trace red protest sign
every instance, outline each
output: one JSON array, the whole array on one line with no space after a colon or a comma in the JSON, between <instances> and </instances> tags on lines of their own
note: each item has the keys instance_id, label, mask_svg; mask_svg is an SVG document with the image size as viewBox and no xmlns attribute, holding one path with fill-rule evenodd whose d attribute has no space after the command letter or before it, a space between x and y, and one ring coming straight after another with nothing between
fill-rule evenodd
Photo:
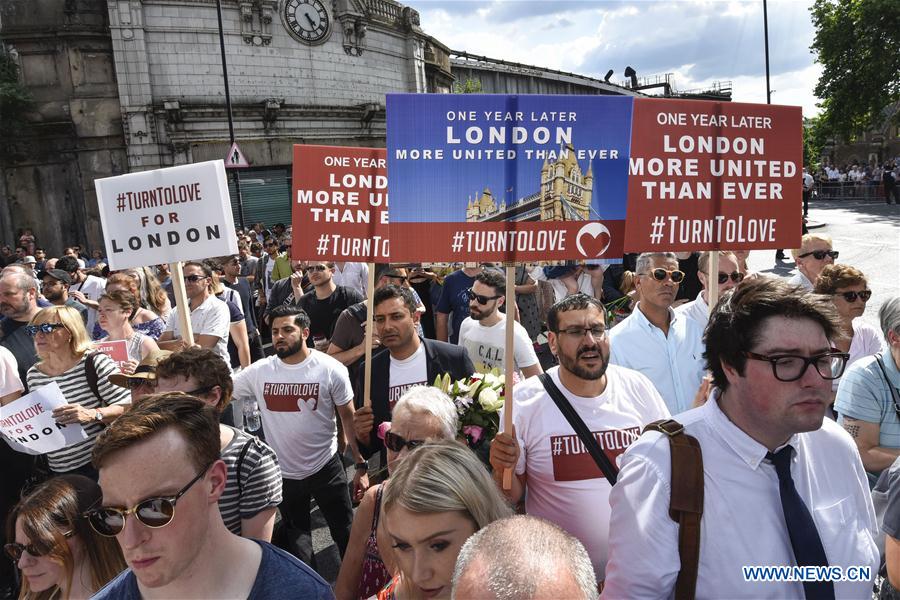
<instances>
[{"instance_id":1,"label":"red protest sign","mask_svg":"<svg viewBox=\"0 0 900 600\"><path fill-rule=\"evenodd\" d=\"M294 145L292 222L295 233L293 237L292 258L296 260L348 260L360 262L388 262L389 249L388 232L388 197L385 149L302 145Z\"/></svg>"},{"instance_id":2,"label":"red protest sign","mask_svg":"<svg viewBox=\"0 0 900 600\"><path fill-rule=\"evenodd\" d=\"M634 106L628 196L628 215L625 232L625 251L632 252L660 250L675 251L696 251L722 249L766 249L799 247L801 234L802 182L802 116L800 107L679 100L635 99Z\"/></svg>"},{"instance_id":3,"label":"red protest sign","mask_svg":"<svg viewBox=\"0 0 900 600\"><path fill-rule=\"evenodd\" d=\"M116 340L114 341L101 341L95 342L94 346L97 351L106 354L121 368L121 364L129 360L126 341L122 340Z\"/></svg>"}]
</instances>

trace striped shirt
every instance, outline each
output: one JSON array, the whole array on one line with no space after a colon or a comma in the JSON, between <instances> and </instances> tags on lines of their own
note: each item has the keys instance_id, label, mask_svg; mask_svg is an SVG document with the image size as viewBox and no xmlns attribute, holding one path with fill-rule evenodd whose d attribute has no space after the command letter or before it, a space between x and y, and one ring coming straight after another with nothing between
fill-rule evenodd
<instances>
[{"instance_id":1,"label":"striped shirt","mask_svg":"<svg viewBox=\"0 0 900 600\"><path fill-rule=\"evenodd\" d=\"M275 453L269 446L257 438L229 426L235 436L221 452L221 457L227 468L227 478L224 491L219 500L219 509L226 527L233 533L241 535L241 520L252 518L267 508L275 507L282 501L282 477ZM247 449L240 463L240 481L242 485L242 492L238 480L238 464L241 453L246 445Z\"/></svg>"},{"instance_id":2,"label":"striped shirt","mask_svg":"<svg viewBox=\"0 0 900 600\"><path fill-rule=\"evenodd\" d=\"M95 396L88 384L85 368L87 353L69 370L57 376L49 376L38 370L36 363L27 371L27 383L29 390L33 391L54 381L58 384L63 395L69 404L79 404L88 409L94 410L115 404L131 404L130 390L110 384L107 379L110 374L118 372L116 365L107 355L100 353L94 355L94 363L98 377L98 387L102 401ZM91 454L96 438L106 425L94 421L82 425L87 435L87 439L59 450L47 454L49 466L52 472L60 473L72 470L90 463Z\"/></svg>"}]
</instances>

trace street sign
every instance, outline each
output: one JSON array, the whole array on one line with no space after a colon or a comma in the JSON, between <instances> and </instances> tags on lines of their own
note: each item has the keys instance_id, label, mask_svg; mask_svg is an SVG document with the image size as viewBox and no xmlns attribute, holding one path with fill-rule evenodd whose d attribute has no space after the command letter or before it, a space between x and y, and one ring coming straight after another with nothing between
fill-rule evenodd
<instances>
[{"instance_id":1,"label":"street sign","mask_svg":"<svg viewBox=\"0 0 900 600\"><path fill-rule=\"evenodd\" d=\"M238 142L233 142L224 160L225 166L226 169L233 168L246 168L250 166L246 158L241 151L237 143Z\"/></svg>"}]
</instances>

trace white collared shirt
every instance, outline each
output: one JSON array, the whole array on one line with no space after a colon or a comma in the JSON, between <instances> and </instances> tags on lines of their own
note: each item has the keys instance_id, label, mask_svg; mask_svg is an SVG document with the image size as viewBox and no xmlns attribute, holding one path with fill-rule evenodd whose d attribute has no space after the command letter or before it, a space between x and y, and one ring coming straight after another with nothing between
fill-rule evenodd
<instances>
[{"instance_id":1,"label":"white collared shirt","mask_svg":"<svg viewBox=\"0 0 900 600\"><path fill-rule=\"evenodd\" d=\"M357 290L364 298L367 294L368 276L368 267L366 263L358 262L345 262L342 270L336 262L332 278L336 285L348 287Z\"/></svg>"},{"instance_id":2,"label":"white collared shirt","mask_svg":"<svg viewBox=\"0 0 900 600\"><path fill-rule=\"evenodd\" d=\"M703 357L704 348L702 340L703 328L696 322L677 313L669 307L670 321L668 335L651 323L641 311L639 302L630 315L610 330L611 363L639 371L651 380L673 415L690 409L706 369Z\"/></svg>"},{"instance_id":3,"label":"white collared shirt","mask_svg":"<svg viewBox=\"0 0 900 600\"><path fill-rule=\"evenodd\" d=\"M707 303L703 298L703 290L697 296L695 300L674 308L676 314L693 320L697 322L705 329L709 319L709 308Z\"/></svg>"},{"instance_id":4,"label":"white collared shirt","mask_svg":"<svg viewBox=\"0 0 900 600\"><path fill-rule=\"evenodd\" d=\"M230 357L227 349L227 345L230 333L230 314L227 304L211 293L202 303L190 312L191 327L194 335L215 335L218 339L213 349L225 362L230 367ZM166 331L171 331L176 339L181 337L180 320L178 316L178 306L172 309L167 324Z\"/></svg>"},{"instance_id":5,"label":"white collared shirt","mask_svg":"<svg viewBox=\"0 0 900 600\"><path fill-rule=\"evenodd\" d=\"M732 423L719 407L716 392L705 405L675 417L701 443L704 474L704 510L701 523L700 557L695 598L805 598L801 582L745 582L742 566L790 566L796 564L781 505L778 478L773 464L765 458L767 449ZM661 434L649 431L630 447L622 458L619 478L610 495L611 513L610 554L603 598L671 598L680 566L677 525L669 516L671 469L669 441ZM820 430L792 435L788 442L794 449L791 472L797 490L814 519L830 565L838 567L868 566L874 578L880 562L874 539L876 524L867 482L857 448L849 435L835 422L825 419ZM872 581L835 581L835 598L871 598Z\"/></svg>"}]
</instances>

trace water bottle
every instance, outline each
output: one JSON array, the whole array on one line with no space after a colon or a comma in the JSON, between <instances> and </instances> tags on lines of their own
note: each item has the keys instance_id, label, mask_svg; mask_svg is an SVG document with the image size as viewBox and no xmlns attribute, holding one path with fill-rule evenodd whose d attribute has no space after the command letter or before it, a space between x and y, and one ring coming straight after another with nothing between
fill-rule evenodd
<instances>
[{"instance_id":1,"label":"water bottle","mask_svg":"<svg viewBox=\"0 0 900 600\"><path fill-rule=\"evenodd\" d=\"M244 430L248 432L254 432L260 429L261 425L260 414L259 408L256 400L252 399L245 399L243 402L243 410Z\"/></svg>"}]
</instances>

